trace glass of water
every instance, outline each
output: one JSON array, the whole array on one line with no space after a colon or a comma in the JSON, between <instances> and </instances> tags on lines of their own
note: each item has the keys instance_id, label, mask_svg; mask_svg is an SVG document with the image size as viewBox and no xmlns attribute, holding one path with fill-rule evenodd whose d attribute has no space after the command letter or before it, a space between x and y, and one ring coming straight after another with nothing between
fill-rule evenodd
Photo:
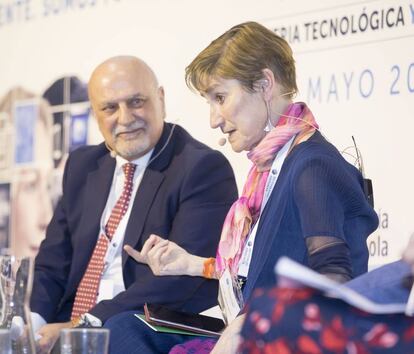
<instances>
[{"instance_id":1,"label":"glass of water","mask_svg":"<svg viewBox=\"0 0 414 354\"><path fill-rule=\"evenodd\" d=\"M68 329L62 329L60 333L60 338L61 354L108 354L109 338L109 330L100 328L70 328Z\"/></svg>"},{"instance_id":2,"label":"glass of water","mask_svg":"<svg viewBox=\"0 0 414 354\"><path fill-rule=\"evenodd\" d=\"M0 329L0 353L5 354L10 354L12 353L11 348L11 334L9 329Z\"/></svg>"},{"instance_id":3,"label":"glass of water","mask_svg":"<svg viewBox=\"0 0 414 354\"><path fill-rule=\"evenodd\" d=\"M29 303L33 279L33 260L30 258L18 258L12 255L4 254L0 256L0 328L9 330L10 334L12 353L36 354L35 345L31 324Z\"/></svg>"}]
</instances>

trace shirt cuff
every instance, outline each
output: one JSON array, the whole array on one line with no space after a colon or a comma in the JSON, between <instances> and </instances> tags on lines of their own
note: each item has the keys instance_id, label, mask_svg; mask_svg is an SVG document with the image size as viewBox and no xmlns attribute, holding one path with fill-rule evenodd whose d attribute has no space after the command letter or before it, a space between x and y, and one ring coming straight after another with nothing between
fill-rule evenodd
<instances>
[{"instance_id":1,"label":"shirt cuff","mask_svg":"<svg viewBox=\"0 0 414 354\"><path fill-rule=\"evenodd\" d=\"M35 336L35 340L38 340L40 337L37 333L40 328L47 324L47 323L41 315L37 313L33 312L31 312L31 315L32 329Z\"/></svg>"},{"instance_id":2,"label":"shirt cuff","mask_svg":"<svg viewBox=\"0 0 414 354\"><path fill-rule=\"evenodd\" d=\"M98 318L91 314L87 313L83 315L84 316L90 324L94 327L102 327L102 321Z\"/></svg>"}]
</instances>

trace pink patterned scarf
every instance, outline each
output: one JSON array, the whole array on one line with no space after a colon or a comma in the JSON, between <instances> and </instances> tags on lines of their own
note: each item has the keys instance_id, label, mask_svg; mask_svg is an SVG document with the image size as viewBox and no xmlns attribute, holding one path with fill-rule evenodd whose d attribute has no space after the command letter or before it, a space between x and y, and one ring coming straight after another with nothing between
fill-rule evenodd
<instances>
[{"instance_id":1,"label":"pink patterned scarf","mask_svg":"<svg viewBox=\"0 0 414 354\"><path fill-rule=\"evenodd\" d=\"M318 127L313 115L305 103L291 103L280 118L275 128L270 131L255 148L248 153L248 157L253 163L244 186L242 194L234 203L228 213L224 222L220 241L216 255L215 267L217 276L220 277L228 265L232 275L237 276L238 266L246 238L250 231L251 226L256 222L259 216L267 179L270 168L277 153L293 136L297 135L295 141L299 141L306 135L315 131Z\"/></svg>"}]
</instances>

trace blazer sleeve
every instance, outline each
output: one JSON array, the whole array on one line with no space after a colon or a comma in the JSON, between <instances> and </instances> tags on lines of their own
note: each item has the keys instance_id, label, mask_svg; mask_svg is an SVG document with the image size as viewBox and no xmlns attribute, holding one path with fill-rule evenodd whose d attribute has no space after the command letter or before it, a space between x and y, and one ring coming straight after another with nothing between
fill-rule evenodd
<instances>
[{"instance_id":1,"label":"blazer sleeve","mask_svg":"<svg viewBox=\"0 0 414 354\"><path fill-rule=\"evenodd\" d=\"M168 235L163 236L177 243L191 253L206 257L214 256L216 251L221 232L222 225L226 214L231 205L237 197L237 189L232 168L222 154L214 151L210 151L185 169L189 170L185 175L179 194L179 208L173 219L172 227ZM177 276L155 277L147 265L138 264L131 258L126 262L133 262L133 267L140 267L140 275L126 290L110 300L101 301L89 312L104 322L110 317L123 311L139 309L147 302L162 304L175 308L195 312L201 311L217 303L217 282L213 280L207 280L201 277ZM201 291L207 288L207 292Z\"/></svg>"},{"instance_id":2,"label":"blazer sleeve","mask_svg":"<svg viewBox=\"0 0 414 354\"><path fill-rule=\"evenodd\" d=\"M33 286L30 305L32 311L39 314L48 322L53 320L65 290L71 263L72 255L72 247L66 212L66 203L65 199L68 174L70 169L70 162L71 158L69 157L65 167L63 179L63 196L59 201L53 215L52 219L47 228L45 238L42 242L39 252L35 260L35 264Z\"/></svg>"}]
</instances>

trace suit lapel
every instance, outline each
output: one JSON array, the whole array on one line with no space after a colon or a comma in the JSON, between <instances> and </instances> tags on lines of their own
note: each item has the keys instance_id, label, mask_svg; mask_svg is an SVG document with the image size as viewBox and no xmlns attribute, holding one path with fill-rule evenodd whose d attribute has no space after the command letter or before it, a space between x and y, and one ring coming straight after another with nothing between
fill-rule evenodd
<instances>
[{"instance_id":1,"label":"suit lapel","mask_svg":"<svg viewBox=\"0 0 414 354\"><path fill-rule=\"evenodd\" d=\"M133 247L137 244L142 235L143 230L146 219L157 192L165 176L161 172L147 169L145 172L142 180L135 197L127 227L125 232L124 243L132 246ZM123 252L123 265L125 265L127 258L125 252Z\"/></svg>"},{"instance_id":2,"label":"suit lapel","mask_svg":"<svg viewBox=\"0 0 414 354\"><path fill-rule=\"evenodd\" d=\"M251 265L248 274L248 280L243 293L244 299L249 299L254 288L257 280L269 256L270 251L276 251L271 249L274 237L277 235L287 202L287 196L285 192L286 187L286 183L281 184L282 181L279 179L274 188L271 196L263 211L258 228L254 245Z\"/></svg>"},{"instance_id":3,"label":"suit lapel","mask_svg":"<svg viewBox=\"0 0 414 354\"><path fill-rule=\"evenodd\" d=\"M276 249L272 249L272 245L275 237L277 237L282 219L288 200L288 196L291 190L290 186L292 175L291 177L292 166L296 161L295 157L297 152L297 146L295 146L286 158L280 172L280 175L272 192L270 198L263 211L258 228L254 245L251 265L248 274L248 280L243 291L243 295L245 299L249 299L264 266L271 252L279 253L280 251Z\"/></svg>"},{"instance_id":4,"label":"suit lapel","mask_svg":"<svg viewBox=\"0 0 414 354\"><path fill-rule=\"evenodd\" d=\"M101 216L106 204L112 182L114 169L116 164L115 160L107 154L98 160L98 168L88 174L85 189L83 212L82 219L79 227L81 240L77 244L78 249L75 250L73 263L76 263L76 267L79 271L75 276L74 283L77 284L80 280L87 266L96 243L100 227Z\"/></svg>"},{"instance_id":5,"label":"suit lapel","mask_svg":"<svg viewBox=\"0 0 414 354\"><path fill-rule=\"evenodd\" d=\"M134 247L142 236L142 234L147 217L153 203L156 195L165 177L163 171L169 164L172 158L176 139L176 135L172 130L171 124L165 124L161 138L155 147L151 158L156 157L147 167L142 180L136 194L129 219L124 238L124 244L128 244ZM122 254L122 263L124 267L128 257L124 251Z\"/></svg>"}]
</instances>

